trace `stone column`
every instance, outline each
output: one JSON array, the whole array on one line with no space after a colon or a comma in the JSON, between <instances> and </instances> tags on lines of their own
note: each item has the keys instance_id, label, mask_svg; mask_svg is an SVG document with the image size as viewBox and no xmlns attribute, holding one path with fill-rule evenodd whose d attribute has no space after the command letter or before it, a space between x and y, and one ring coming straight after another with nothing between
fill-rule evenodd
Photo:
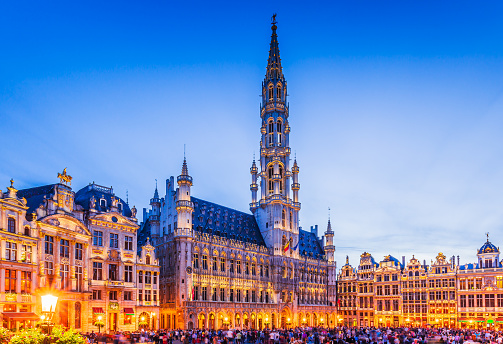
<instances>
[{"instance_id":1,"label":"stone column","mask_svg":"<svg viewBox=\"0 0 503 344\"><path fill-rule=\"evenodd\" d=\"M88 243L84 243L83 246L83 257L82 255L83 262L87 262L83 265L83 291L87 291L89 290L88 279L89 281L89 276L92 276L92 268L93 270L92 262L88 261L90 247L91 247Z\"/></svg>"},{"instance_id":2,"label":"stone column","mask_svg":"<svg viewBox=\"0 0 503 344\"><path fill-rule=\"evenodd\" d=\"M71 290L76 290L77 288L77 282L75 274L75 247L76 241L72 240L70 242L70 260L69 258L70 264L70 269L69 273Z\"/></svg>"},{"instance_id":3,"label":"stone column","mask_svg":"<svg viewBox=\"0 0 503 344\"><path fill-rule=\"evenodd\" d=\"M4 259L5 257L5 242L0 242L0 259ZM4 226L3 228L5 228Z\"/></svg>"},{"instance_id":4,"label":"stone column","mask_svg":"<svg viewBox=\"0 0 503 344\"><path fill-rule=\"evenodd\" d=\"M57 289L62 287L61 283L60 272L60 243L61 237L55 235L54 240L54 249L53 253L54 261L54 280L56 281L56 285Z\"/></svg>"},{"instance_id":5,"label":"stone column","mask_svg":"<svg viewBox=\"0 0 503 344\"><path fill-rule=\"evenodd\" d=\"M0 271L0 293L5 293L5 268L1 268Z\"/></svg>"},{"instance_id":6,"label":"stone column","mask_svg":"<svg viewBox=\"0 0 503 344\"><path fill-rule=\"evenodd\" d=\"M21 294L21 270L16 270L16 292L18 295Z\"/></svg>"}]
</instances>

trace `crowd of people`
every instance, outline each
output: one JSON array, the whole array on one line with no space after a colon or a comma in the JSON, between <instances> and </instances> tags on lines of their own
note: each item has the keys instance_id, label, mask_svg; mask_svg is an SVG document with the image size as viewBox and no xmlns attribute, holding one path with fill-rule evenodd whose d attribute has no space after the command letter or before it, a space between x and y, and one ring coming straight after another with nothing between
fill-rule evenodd
<instances>
[{"instance_id":1,"label":"crowd of people","mask_svg":"<svg viewBox=\"0 0 503 344\"><path fill-rule=\"evenodd\" d=\"M119 332L112 334L97 333L92 332L85 335L88 342L99 344L105 343L122 344L146 343L159 344L302 344L419 344L434 343L457 344L479 343L488 344L502 344L503 338L503 332L492 330L443 329L407 328L357 328L339 327L330 329L318 328L308 328L261 330L174 330L142 331L131 333Z\"/></svg>"}]
</instances>

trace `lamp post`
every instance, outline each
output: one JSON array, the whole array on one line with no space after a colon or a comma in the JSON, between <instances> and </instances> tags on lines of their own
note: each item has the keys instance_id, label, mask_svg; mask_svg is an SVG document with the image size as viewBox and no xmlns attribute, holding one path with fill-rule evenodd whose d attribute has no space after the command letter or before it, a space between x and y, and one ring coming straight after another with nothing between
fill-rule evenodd
<instances>
[{"instance_id":1,"label":"lamp post","mask_svg":"<svg viewBox=\"0 0 503 344\"><path fill-rule=\"evenodd\" d=\"M96 325L98 326L99 334L102 326L103 326L102 323L102 319L103 319L102 315L99 315L97 318L97 320Z\"/></svg>"},{"instance_id":2,"label":"lamp post","mask_svg":"<svg viewBox=\"0 0 503 344\"><path fill-rule=\"evenodd\" d=\"M47 329L48 334L50 335L52 331L52 321L55 311L57 303L58 297L50 294L46 294L46 295L41 296L42 306L42 314L43 314L41 318L43 322L45 322Z\"/></svg>"}]
</instances>

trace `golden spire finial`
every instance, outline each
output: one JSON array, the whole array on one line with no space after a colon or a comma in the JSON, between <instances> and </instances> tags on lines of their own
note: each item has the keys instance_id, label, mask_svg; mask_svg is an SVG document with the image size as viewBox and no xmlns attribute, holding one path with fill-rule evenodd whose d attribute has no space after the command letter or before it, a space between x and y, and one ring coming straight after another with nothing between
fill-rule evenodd
<instances>
[{"instance_id":1,"label":"golden spire finial","mask_svg":"<svg viewBox=\"0 0 503 344\"><path fill-rule=\"evenodd\" d=\"M11 185L10 187L13 188L14 180L12 177L10 181Z\"/></svg>"},{"instance_id":2,"label":"golden spire finial","mask_svg":"<svg viewBox=\"0 0 503 344\"><path fill-rule=\"evenodd\" d=\"M485 233L487 238L487 242L489 242L489 232L487 232Z\"/></svg>"}]
</instances>

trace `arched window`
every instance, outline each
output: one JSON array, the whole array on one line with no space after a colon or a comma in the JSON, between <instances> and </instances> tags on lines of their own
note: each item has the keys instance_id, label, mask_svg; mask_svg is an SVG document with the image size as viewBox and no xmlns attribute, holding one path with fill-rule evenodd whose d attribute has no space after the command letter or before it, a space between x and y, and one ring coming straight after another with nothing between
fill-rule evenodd
<instances>
[{"instance_id":1,"label":"arched window","mask_svg":"<svg viewBox=\"0 0 503 344\"><path fill-rule=\"evenodd\" d=\"M290 225L290 229L293 229L293 214L291 210L290 212L290 219L289 217Z\"/></svg>"},{"instance_id":2,"label":"arched window","mask_svg":"<svg viewBox=\"0 0 503 344\"><path fill-rule=\"evenodd\" d=\"M8 219L8 232L13 233L15 233L16 222L14 218L10 217Z\"/></svg>"},{"instance_id":3,"label":"arched window","mask_svg":"<svg viewBox=\"0 0 503 344\"><path fill-rule=\"evenodd\" d=\"M279 185L279 192L282 193L283 191L283 170L282 166L279 166L279 175L281 179L280 178Z\"/></svg>"},{"instance_id":4,"label":"arched window","mask_svg":"<svg viewBox=\"0 0 503 344\"><path fill-rule=\"evenodd\" d=\"M149 265L151 264L151 259L150 255L146 255L146 264Z\"/></svg>"},{"instance_id":5,"label":"arched window","mask_svg":"<svg viewBox=\"0 0 503 344\"><path fill-rule=\"evenodd\" d=\"M282 121L280 120L278 120L276 127L278 135L278 144L282 145L282 134L283 128Z\"/></svg>"},{"instance_id":6,"label":"arched window","mask_svg":"<svg viewBox=\"0 0 503 344\"><path fill-rule=\"evenodd\" d=\"M268 133L273 133L274 129L274 124L273 119L270 119L268 123Z\"/></svg>"},{"instance_id":7,"label":"arched window","mask_svg":"<svg viewBox=\"0 0 503 344\"><path fill-rule=\"evenodd\" d=\"M268 170L268 184L269 193L273 193L274 191L274 183L272 179L273 177L273 166L270 166Z\"/></svg>"},{"instance_id":8,"label":"arched window","mask_svg":"<svg viewBox=\"0 0 503 344\"><path fill-rule=\"evenodd\" d=\"M286 214L285 210L282 210L282 225L284 229L286 226Z\"/></svg>"},{"instance_id":9,"label":"arched window","mask_svg":"<svg viewBox=\"0 0 503 344\"><path fill-rule=\"evenodd\" d=\"M276 90L276 95L277 101L281 101L281 85L278 84Z\"/></svg>"},{"instance_id":10,"label":"arched window","mask_svg":"<svg viewBox=\"0 0 503 344\"><path fill-rule=\"evenodd\" d=\"M273 101L273 85L271 85L273 84L269 85L269 101Z\"/></svg>"}]
</instances>

